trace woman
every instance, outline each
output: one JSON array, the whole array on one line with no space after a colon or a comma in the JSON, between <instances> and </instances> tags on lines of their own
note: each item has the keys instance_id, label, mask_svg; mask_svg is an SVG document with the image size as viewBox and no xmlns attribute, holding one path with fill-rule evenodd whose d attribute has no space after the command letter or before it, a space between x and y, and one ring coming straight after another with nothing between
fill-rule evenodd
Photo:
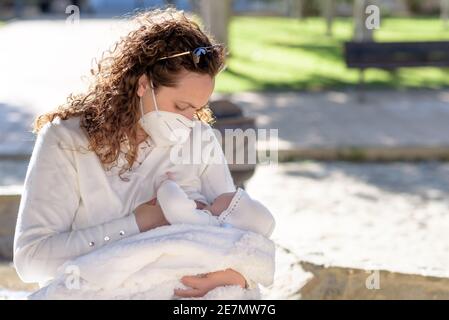
<instances>
[{"instance_id":1,"label":"woman","mask_svg":"<svg viewBox=\"0 0 449 320\"><path fill-rule=\"evenodd\" d=\"M64 262L99 248L119 239L168 224L159 206L154 203L152 186L154 178L162 173L168 162L170 147L157 145L158 131L153 133L151 125L141 121L141 112L145 115L159 106L159 110L208 123L212 117L206 103L214 90L214 78L222 68L224 60L223 48L213 44L210 38L201 31L198 25L173 8L143 13L134 19L139 26L119 42L111 52L98 63L98 69L93 71L94 81L87 93L69 97L67 104L52 112L39 116L34 123L34 131L38 136L29 165L19 211L14 247L14 262L18 273L24 282L38 282L41 287L54 277L57 267ZM245 287L248 283L243 275L232 269L227 269L202 275L186 275L181 281L191 289L174 291L180 297L200 297L218 286L233 284ZM192 167L191 173L200 175L204 191L210 199L222 193L236 191L226 161L220 163ZM214 145L224 160L223 154L216 139ZM155 99L150 94L151 85L154 85Z\"/></svg>"}]
</instances>

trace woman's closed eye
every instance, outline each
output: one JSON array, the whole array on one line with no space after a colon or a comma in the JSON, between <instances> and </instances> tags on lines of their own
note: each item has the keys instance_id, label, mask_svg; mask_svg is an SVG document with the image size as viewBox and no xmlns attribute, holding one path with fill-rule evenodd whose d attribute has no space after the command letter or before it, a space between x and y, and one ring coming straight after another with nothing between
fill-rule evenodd
<instances>
[{"instance_id":1,"label":"woman's closed eye","mask_svg":"<svg viewBox=\"0 0 449 320\"><path fill-rule=\"evenodd\" d=\"M191 109L190 107L182 107L176 104L175 105L175 109L180 111L177 112L179 113L190 119L192 119L196 111Z\"/></svg>"},{"instance_id":2,"label":"woman's closed eye","mask_svg":"<svg viewBox=\"0 0 449 320\"><path fill-rule=\"evenodd\" d=\"M175 104L175 108L181 111L185 111L189 109L194 109L194 111L198 111L204 108L205 107L202 107L198 109L192 106L180 107L182 106L176 105Z\"/></svg>"},{"instance_id":3,"label":"woman's closed eye","mask_svg":"<svg viewBox=\"0 0 449 320\"><path fill-rule=\"evenodd\" d=\"M193 109L195 111L199 111L207 107L208 107L209 103L207 103L204 105L200 107L196 107L190 103L185 102L181 102L182 104L183 105L175 104L175 108L179 109L180 110L184 110L184 111L188 109Z\"/></svg>"},{"instance_id":4,"label":"woman's closed eye","mask_svg":"<svg viewBox=\"0 0 449 320\"><path fill-rule=\"evenodd\" d=\"M184 108L180 107L179 105L175 105L175 108L181 111L185 111L187 108L188 107Z\"/></svg>"}]
</instances>

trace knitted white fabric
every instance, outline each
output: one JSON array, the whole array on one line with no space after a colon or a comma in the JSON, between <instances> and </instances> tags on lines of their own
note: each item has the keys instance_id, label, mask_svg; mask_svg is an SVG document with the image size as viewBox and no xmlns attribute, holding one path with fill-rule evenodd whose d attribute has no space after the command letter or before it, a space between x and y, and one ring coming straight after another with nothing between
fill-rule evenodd
<instances>
[{"instance_id":1,"label":"knitted white fabric","mask_svg":"<svg viewBox=\"0 0 449 320\"><path fill-rule=\"evenodd\" d=\"M249 230L260 234L266 237L270 237L275 227L275 222L274 218L268 209L263 204L256 200L251 198L247 192L241 188L238 188L227 209L222 212L218 217L221 224L229 224L240 229Z\"/></svg>"},{"instance_id":2,"label":"knitted white fabric","mask_svg":"<svg viewBox=\"0 0 449 320\"><path fill-rule=\"evenodd\" d=\"M66 263L59 268L57 277L47 285L28 297L32 299L181 299L173 295L174 288L187 289L179 280L182 276L211 272L231 268L252 279L263 286L271 286L274 276L275 246L273 241L259 234L234 228L223 228L215 226L178 224L176 225L164 226L117 241ZM255 288L245 289L238 286L222 286L208 292L202 299L261 299L260 289L257 284Z\"/></svg>"}]
</instances>

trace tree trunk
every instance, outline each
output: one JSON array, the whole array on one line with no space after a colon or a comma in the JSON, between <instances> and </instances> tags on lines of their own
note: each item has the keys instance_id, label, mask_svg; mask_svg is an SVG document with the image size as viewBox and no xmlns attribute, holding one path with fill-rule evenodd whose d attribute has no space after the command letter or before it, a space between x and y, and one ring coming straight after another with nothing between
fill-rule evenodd
<instances>
[{"instance_id":1,"label":"tree trunk","mask_svg":"<svg viewBox=\"0 0 449 320\"><path fill-rule=\"evenodd\" d=\"M321 6L322 14L326 21L326 35L328 36L332 36L332 28L335 12L335 0L321 0Z\"/></svg>"},{"instance_id":2,"label":"tree trunk","mask_svg":"<svg viewBox=\"0 0 449 320\"><path fill-rule=\"evenodd\" d=\"M373 34L372 29L368 29L365 24L366 19L366 15L365 11L367 6L374 3L372 1L366 0L354 0L353 12L354 28L354 33L353 40L359 42L364 42L373 41Z\"/></svg>"},{"instance_id":3,"label":"tree trunk","mask_svg":"<svg viewBox=\"0 0 449 320\"><path fill-rule=\"evenodd\" d=\"M303 18L303 10L304 0L289 0L289 6L290 10L289 11L289 15L296 18L301 19Z\"/></svg>"},{"instance_id":4,"label":"tree trunk","mask_svg":"<svg viewBox=\"0 0 449 320\"><path fill-rule=\"evenodd\" d=\"M24 9L24 1L22 0L18 0L14 1L14 12L16 17L22 17Z\"/></svg>"},{"instance_id":5,"label":"tree trunk","mask_svg":"<svg viewBox=\"0 0 449 320\"><path fill-rule=\"evenodd\" d=\"M217 1L205 0L201 0L200 5L200 9L201 15L205 29L214 37L216 41L225 45L228 46L228 27L232 9L232 0L221 0Z\"/></svg>"},{"instance_id":6,"label":"tree trunk","mask_svg":"<svg viewBox=\"0 0 449 320\"><path fill-rule=\"evenodd\" d=\"M449 13L449 0L440 0L441 19L443 20L443 24L445 29L449 28L448 27Z\"/></svg>"}]
</instances>

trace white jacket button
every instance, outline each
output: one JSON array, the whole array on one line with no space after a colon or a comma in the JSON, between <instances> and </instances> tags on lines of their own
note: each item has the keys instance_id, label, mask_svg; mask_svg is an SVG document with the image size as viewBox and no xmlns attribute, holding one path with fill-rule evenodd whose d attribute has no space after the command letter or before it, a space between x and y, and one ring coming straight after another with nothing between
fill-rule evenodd
<instances>
[{"instance_id":1,"label":"white jacket button","mask_svg":"<svg viewBox=\"0 0 449 320\"><path fill-rule=\"evenodd\" d=\"M89 241L89 246L92 247L96 244L92 241L90 243Z\"/></svg>"},{"instance_id":2,"label":"white jacket button","mask_svg":"<svg viewBox=\"0 0 449 320\"><path fill-rule=\"evenodd\" d=\"M104 239L104 241L109 241L110 239L110 237L109 236L105 236Z\"/></svg>"},{"instance_id":3,"label":"white jacket button","mask_svg":"<svg viewBox=\"0 0 449 320\"><path fill-rule=\"evenodd\" d=\"M125 235L125 231L122 230L118 233L122 236Z\"/></svg>"}]
</instances>

